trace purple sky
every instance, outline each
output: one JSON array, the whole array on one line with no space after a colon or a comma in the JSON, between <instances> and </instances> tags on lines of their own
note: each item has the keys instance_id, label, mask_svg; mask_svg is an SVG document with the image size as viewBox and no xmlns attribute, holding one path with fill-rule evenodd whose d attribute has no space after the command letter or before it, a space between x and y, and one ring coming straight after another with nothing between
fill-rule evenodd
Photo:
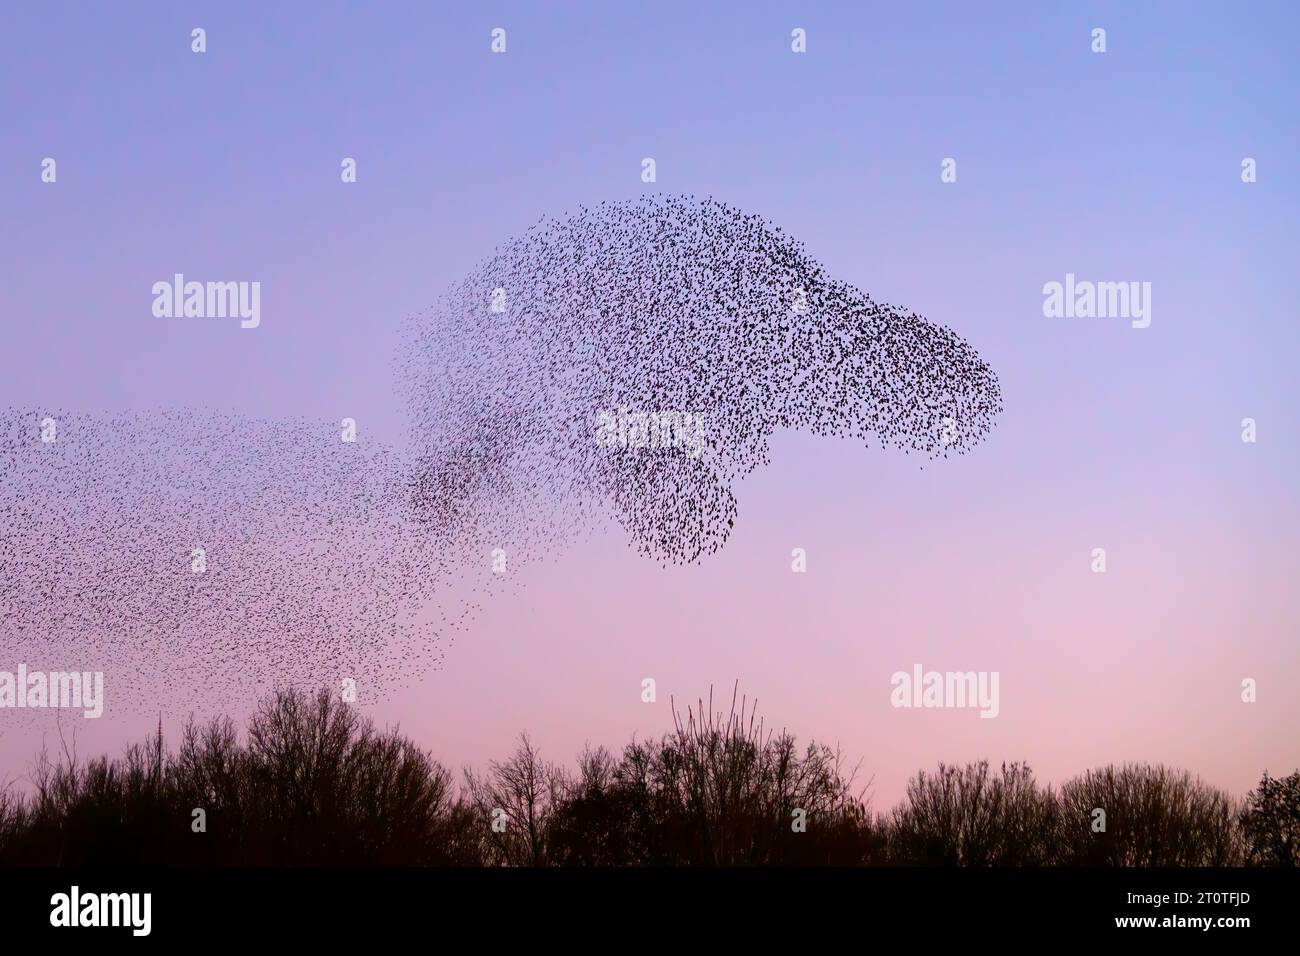
<instances>
[{"instance_id":1,"label":"purple sky","mask_svg":"<svg viewBox=\"0 0 1300 956\"><path fill-rule=\"evenodd\" d=\"M1300 16L1293 5L938 5L900 11L855 4L781 5L554 5L144 4L6 8L0 62L0 248L4 325L0 404L95 411L192 405L274 417L355 418L368 435L397 439L403 418L391 371L400 325L506 237L548 213L650 190L715 196L788 229L837 277L956 330L998 371L1006 408L990 440L966 457L936 464L796 433L776 437L772 464L740 486L740 521L726 549L700 566L663 571L610 534L524 573L523 591L494 600L450 651L444 668L362 705L381 722L397 722L452 766L504 755L524 728L551 759L570 761L585 741L616 745L670 726L668 697L727 696L735 679L775 724L843 746L883 804L898 798L908 775L939 760L1026 759L1050 781L1107 761L1150 760L1182 765L1235 792L1300 763L1300 618L1295 294ZM173 275L262 282L262 324L154 318L150 285ZM991 721L968 711L892 709L889 675L912 667L1000 672L1001 714ZM1152 323L1043 317L1043 284L1066 277L1152 283ZM0 779L20 775L50 724L9 724L0 710ZM81 726L83 754L148 732L148 717L115 718ZM489 53L491 28L507 29L508 53ZM358 183L340 183L341 158L357 158ZM659 702L640 702L642 677L658 680ZM206 28L208 53L190 52L191 28ZM790 573L793 547L807 549L808 573ZM940 183L942 158L958 160L958 182ZM792 28L807 29L808 53L790 52ZM42 158L57 159L58 183L41 183ZM658 183L640 182L644 156L657 159ZM1107 53L1090 52L1092 28L1107 29ZM1242 158L1257 159L1258 183L1241 182ZM1108 573L1090 572L1094 547L1107 549ZM1258 680L1258 703L1240 702L1245 677ZM1242 418L1258 421L1258 442L1241 442Z\"/></svg>"}]
</instances>

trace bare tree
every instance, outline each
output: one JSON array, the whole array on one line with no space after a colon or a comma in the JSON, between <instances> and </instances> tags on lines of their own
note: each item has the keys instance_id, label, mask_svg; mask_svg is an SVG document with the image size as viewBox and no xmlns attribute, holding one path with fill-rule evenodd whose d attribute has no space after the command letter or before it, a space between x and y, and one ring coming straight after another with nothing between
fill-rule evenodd
<instances>
[{"instance_id":1,"label":"bare tree","mask_svg":"<svg viewBox=\"0 0 1300 956\"><path fill-rule=\"evenodd\" d=\"M1285 778L1273 778L1265 771L1257 788L1249 793L1241 815L1241 825L1244 832L1246 859L1252 865L1270 865L1292 867L1300 865L1300 770Z\"/></svg>"},{"instance_id":2,"label":"bare tree","mask_svg":"<svg viewBox=\"0 0 1300 956\"><path fill-rule=\"evenodd\" d=\"M958 767L940 764L935 773L919 772L908 784L906 800L894 810L888 826L889 855L894 862L927 865L1002 866L1036 866L1051 862L1053 833L1057 810L1052 791L1039 789L1028 765L1021 763L1002 764L1000 773L991 772L987 760Z\"/></svg>"},{"instance_id":3,"label":"bare tree","mask_svg":"<svg viewBox=\"0 0 1300 956\"><path fill-rule=\"evenodd\" d=\"M468 771L458 793L448 770L396 729L381 731L326 690L311 694L284 689L262 699L241 740L231 719L185 724L175 753L167 751L161 730L115 759L82 760L63 733L55 759L42 747L26 795L0 788L0 862L39 864L223 864L644 865L927 864L981 866L1089 865L1154 866L1295 865L1300 851L1300 771L1282 780L1265 774L1244 807L1183 771L1145 764L1101 767L1068 781L1058 792L1038 786L1028 765L1011 762L994 771L987 761L918 773L909 783L905 801L876 821L837 749L767 729L749 700L734 693L728 711L701 700L681 712L673 705L673 729L659 740L633 741L619 753L587 747L572 774L544 760L526 733L509 759L491 763L482 778ZM206 827L191 826L193 811L202 809Z\"/></svg>"},{"instance_id":4,"label":"bare tree","mask_svg":"<svg viewBox=\"0 0 1300 956\"><path fill-rule=\"evenodd\" d=\"M1126 764L1120 768L1113 765L1086 772L1062 785L1060 797L1061 812L1058 839L1062 863L1125 866L1214 866L1237 865L1241 862L1241 839L1235 823L1239 811L1227 794L1201 782L1185 771L1150 764ZM1104 832L1095 828L1100 817L1096 810L1104 812Z\"/></svg>"},{"instance_id":5,"label":"bare tree","mask_svg":"<svg viewBox=\"0 0 1300 956\"><path fill-rule=\"evenodd\" d=\"M543 761L528 735L524 733L514 754L505 761L493 761L487 774L481 778L466 770L465 785L483 828L485 845L491 862L512 866L542 866L547 864L547 834L554 811L564 798L569 783L562 770Z\"/></svg>"}]
</instances>

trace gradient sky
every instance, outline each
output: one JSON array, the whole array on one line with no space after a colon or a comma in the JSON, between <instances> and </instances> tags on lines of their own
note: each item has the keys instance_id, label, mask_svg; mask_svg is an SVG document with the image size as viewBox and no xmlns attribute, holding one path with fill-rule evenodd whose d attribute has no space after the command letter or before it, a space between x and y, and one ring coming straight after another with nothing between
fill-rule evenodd
<instances>
[{"instance_id":1,"label":"gradient sky","mask_svg":"<svg viewBox=\"0 0 1300 956\"><path fill-rule=\"evenodd\" d=\"M842 746L881 807L900 797L909 774L940 761L1025 759L1048 781L1109 761L1152 760L1183 766L1236 793L1300 763L1300 620L1296 354L1300 14L1294 4L922 4L653 4L260 4L9 4L0 15L0 316L0 404L90 411L196 405L271 417L355 417L366 434L398 439L403 418L391 371L401 317L426 308L446 285L540 215L649 190L715 196L793 232L835 277L954 329L998 372L1006 408L991 438L967 457L936 463L796 433L776 436L772 464L739 487L740 517L728 547L701 566L665 570L633 554L615 532L525 572L523 590L491 603L438 670L363 706L381 723L398 723L449 765L486 764L528 728L548 758L569 762L586 742L616 745L670 726L669 702L742 687L774 724ZM889 675L912 667L1001 672L1001 715L891 709ZM262 282L262 324L154 318L150 286L173 275ZM1043 317L1042 285L1065 277L1151 282L1153 323ZM50 725L9 725L0 711L0 780L20 776ZM149 717L114 718L79 725L83 754L145 734ZM359 182L339 183L342 157L356 157ZM791 548L808 550L808 574L790 573ZM790 53L791 28L807 29L808 54ZM508 30L508 54L491 55L489 32ZM958 183L940 183L940 160L957 158ZM208 53L190 53L192 27L207 29ZM1092 548L1107 548L1108 573L1090 573ZM640 680L655 677L660 701L641 703ZM1242 678L1258 680L1258 703L1240 702ZM45 156L58 160L58 183L39 181ZM640 182L644 156L657 159L658 183ZM1255 157L1259 182L1242 184L1239 164ZM1108 53L1089 51L1095 26L1107 29ZM1258 443L1240 441L1245 416L1258 421Z\"/></svg>"}]
</instances>

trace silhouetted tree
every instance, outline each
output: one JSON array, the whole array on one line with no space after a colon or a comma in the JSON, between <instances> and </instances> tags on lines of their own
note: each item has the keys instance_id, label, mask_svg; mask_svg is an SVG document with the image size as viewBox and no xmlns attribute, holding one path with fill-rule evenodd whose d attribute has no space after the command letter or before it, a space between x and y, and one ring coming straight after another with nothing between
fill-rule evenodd
<instances>
[{"instance_id":1,"label":"silhouetted tree","mask_svg":"<svg viewBox=\"0 0 1300 956\"><path fill-rule=\"evenodd\" d=\"M183 727L176 753L166 751L161 731L117 758L78 759L75 737L54 760L44 748L37 757L27 795L0 789L0 864L377 864L543 866L707 865L954 865L977 866L1100 865L1137 866L1296 865L1300 844L1300 771L1280 780L1265 774L1244 807L1183 771L1148 765L1107 766L1072 779L1056 791L1038 786L1028 766L1010 762L994 772L986 761L918 773L909 783L905 800L880 820L873 820L838 751L814 742L800 748L790 733L768 731L746 699L733 697L727 714L704 702L673 713L673 729L657 741L632 741L618 754L588 747L573 774L543 760L527 734L507 761L492 762L482 777L467 771L458 793L448 770L395 729L381 732L331 693L276 692L258 704L242 740L228 717ZM1094 830L1096 809L1105 810L1105 830Z\"/></svg>"},{"instance_id":2,"label":"silhouetted tree","mask_svg":"<svg viewBox=\"0 0 1300 956\"><path fill-rule=\"evenodd\" d=\"M561 769L543 761L528 735L521 733L519 746L510 758L502 762L493 761L487 774L481 778L468 771L465 775L466 786L479 826L483 828L485 854L488 862L508 866L542 866L548 864L548 838L552 818L568 787L568 782Z\"/></svg>"},{"instance_id":3,"label":"silhouetted tree","mask_svg":"<svg viewBox=\"0 0 1300 956\"><path fill-rule=\"evenodd\" d=\"M117 760L100 758L83 765L70 752L57 764L42 751L33 774L34 794L28 801L7 797L0 804L0 860L51 865L114 863L304 864L311 863L477 863L465 841L450 831L464 822L464 809L451 804L450 773L397 731L382 733L324 690L313 696L296 691L280 691L263 702L250 721L247 745L240 747L230 720L220 718L203 727L187 724L177 754L165 755L161 731L148 746L133 745ZM203 812L206 832L196 825L195 810Z\"/></svg>"},{"instance_id":4,"label":"silhouetted tree","mask_svg":"<svg viewBox=\"0 0 1300 956\"><path fill-rule=\"evenodd\" d=\"M589 751L580 762L580 774L555 816L555 861L568 864L696 865L863 864L871 857L875 844L868 813L842 772L839 753L813 743L800 753L792 736L767 732L747 702L733 697L730 713L725 715L700 701L697 708L688 707L685 717L674 707L674 730L657 743L631 743L617 762L605 750Z\"/></svg>"},{"instance_id":5,"label":"silhouetted tree","mask_svg":"<svg viewBox=\"0 0 1300 956\"><path fill-rule=\"evenodd\" d=\"M1127 764L1118 768L1113 765L1090 771L1065 783L1060 790L1060 828L1057 839L1063 864L1128 866L1219 866L1241 864L1241 838L1235 823L1238 811L1229 796L1182 771L1161 766ZM1105 832L1095 832L1093 825L1097 808L1105 811Z\"/></svg>"},{"instance_id":6,"label":"silhouetted tree","mask_svg":"<svg viewBox=\"0 0 1300 956\"><path fill-rule=\"evenodd\" d=\"M1251 865L1271 865L1293 867L1300 865L1300 770L1285 778L1273 778L1265 771L1257 788L1248 794L1241 816L1241 825L1244 832L1246 859Z\"/></svg>"},{"instance_id":7,"label":"silhouetted tree","mask_svg":"<svg viewBox=\"0 0 1300 956\"><path fill-rule=\"evenodd\" d=\"M1021 763L1002 764L1000 773L991 773L987 760L958 767L940 764L935 774L919 773L909 782L905 802L894 810L887 831L890 859L897 863L929 865L1000 866L1036 866L1051 863L1057 806L1051 790L1039 790L1029 766Z\"/></svg>"}]
</instances>

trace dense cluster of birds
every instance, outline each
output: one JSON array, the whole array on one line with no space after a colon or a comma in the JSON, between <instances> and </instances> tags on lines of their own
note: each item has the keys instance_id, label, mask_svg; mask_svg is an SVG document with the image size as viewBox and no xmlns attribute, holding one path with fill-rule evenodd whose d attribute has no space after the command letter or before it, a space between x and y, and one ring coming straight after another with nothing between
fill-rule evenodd
<instances>
[{"instance_id":1,"label":"dense cluster of birds","mask_svg":"<svg viewBox=\"0 0 1300 956\"><path fill-rule=\"evenodd\" d=\"M24 662L30 670L104 671L110 710L136 705L148 709L172 687L181 699L228 707L272 684L341 687L345 678L371 688L433 662L440 650L435 631L446 624L423 615L423 603L449 570L426 550L403 502L403 469L392 450L344 440L336 424L264 420L211 412L140 412L112 417L47 411L39 415L10 409L0 425L0 671Z\"/></svg>"},{"instance_id":2,"label":"dense cluster of birds","mask_svg":"<svg viewBox=\"0 0 1300 956\"><path fill-rule=\"evenodd\" d=\"M639 550L662 563L694 563L724 545L736 519L735 481L769 459L769 438L780 429L800 429L894 446L933 457L964 453L987 434L1002 406L997 376L962 338L914 313L875 302L863 292L830 277L798 242L764 220L708 198L647 197L586 207L563 219L546 218L503 246L412 324L401 377L410 401L415 457L413 508L436 525L511 533L545 514L546 543L566 530L583 530L591 514L613 514ZM629 440L665 417L687 415L701 423L701 442ZM618 440L601 442L602 416L620 421Z\"/></svg>"},{"instance_id":3,"label":"dense cluster of birds","mask_svg":"<svg viewBox=\"0 0 1300 956\"><path fill-rule=\"evenodd\" d=\"M711 199L646 197L545 219L501 247L406 328L397 381L409 411L408 442L400 448L342 439L338 422L268 421L217 412L165 411L108 416L9 408L0 420L0 638L5 660L50 669L104 670L111 708L155 707L168 694L206 711L276 684L382 686L412 680L440 662L451 637L513 570L615 520L634 547L661 564L698 562L724 545L737 517L736 480L768 460L770 436L782 428L849 437L935 457L963 453L986 435L1001 407L997 377L958 335L834 280L780 228Z\"/></svg>"}]
</instances>

